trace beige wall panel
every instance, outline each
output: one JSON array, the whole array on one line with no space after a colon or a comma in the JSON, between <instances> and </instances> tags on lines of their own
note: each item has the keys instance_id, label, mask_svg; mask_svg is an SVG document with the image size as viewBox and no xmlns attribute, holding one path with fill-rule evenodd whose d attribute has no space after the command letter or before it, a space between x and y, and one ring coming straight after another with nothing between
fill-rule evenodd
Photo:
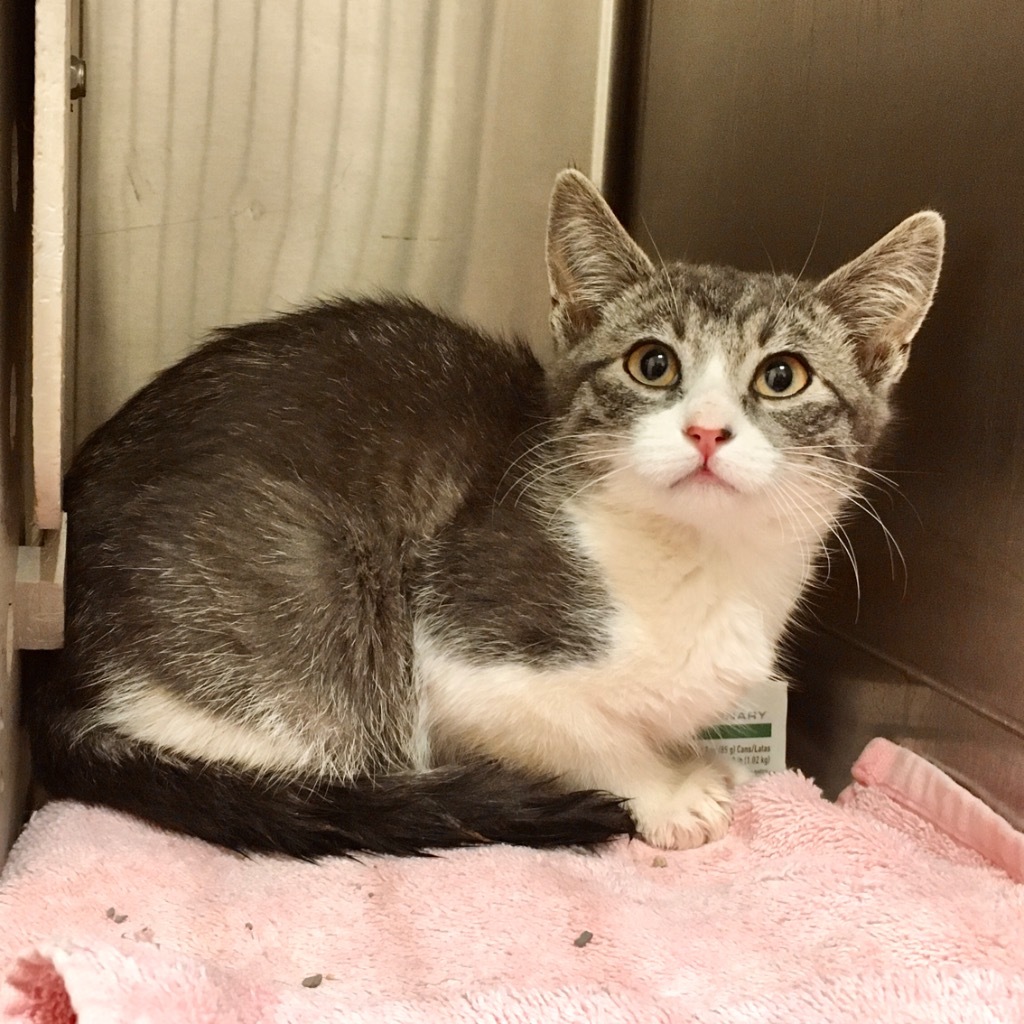
<instances>
[{"instance_id":1,"label":"beige wall panel","mask_svg":"<svg viewBox=\"0 0 1024 1024\"><path fill-rule=\"evenodd\" d=\"M75 106L70 100L70 64L77 27L77 7L73 0L39 0L35 6L35 61L32 193L32 316L31 369L33 526L39 529L59 529L62 515L61 492L65 414L65 341L74 334L74 289L68 286L75 263L75 182L77 163L77 120Z\"/></svg>"},{"instance_id":2,"label":"beige wall panel","mask_svg":"<svg viewBox=\"0 0 1024 1024\"><path fill-rule=\"evenodd\" d=\"M182 0L174 5L116 0L87 0L84 26L90 81L83 128L80 315L76 432L79 441L159 368L184 354L210 327L283 309L319 294L389 290L404 291L500 330L519 330L544 345L548 299L542 251L546 198L555 171L571 161L590 171L600 162L612 3L602 0L551 3L546 0L267 0L253 4Z\"/></svg>"}]
</instances>

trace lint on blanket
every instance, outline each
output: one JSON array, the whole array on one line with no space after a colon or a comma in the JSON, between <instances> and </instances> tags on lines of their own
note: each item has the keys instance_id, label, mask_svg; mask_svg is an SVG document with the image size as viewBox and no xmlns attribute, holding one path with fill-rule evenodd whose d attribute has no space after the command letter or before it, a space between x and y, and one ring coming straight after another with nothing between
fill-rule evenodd
<instances>
[{"instance_id":1,"label":"lint on blanket","mask_svg":"<svg viewBox=\"0 0 1024 1024\"><path fill-rule=\"evenodd\" d=\"M239 857L191 839L166 834L113 812L69 803L50 804L34 816L13 852L0 884L1 1019L52 1024L383 1022L644 1022L830 1022L1006 1022L1024 1021L1024 836L925 760L884 740L874 740L853 767L853 782L835 805L795 771L762 777L741 791L728 837L695 851L664 852L624 839L596 855L499 847L460 851L423 859L328 860L317 864Z\"/></svg>"}]
</instances>

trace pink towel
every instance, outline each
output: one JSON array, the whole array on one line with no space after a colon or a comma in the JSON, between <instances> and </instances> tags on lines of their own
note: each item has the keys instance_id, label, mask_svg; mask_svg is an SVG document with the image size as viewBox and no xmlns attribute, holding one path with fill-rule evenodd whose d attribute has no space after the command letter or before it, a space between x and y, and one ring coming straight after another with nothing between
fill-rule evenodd
<instances>
[{"instance_id":1,"label":"pink towel","mask_svg":"<svg viewBox=\"0 0 1024 1024\"><path fill-rule=\"evenodd\" d=\"M824 800L810 782L794 772L760 778L740 792L733 828L727 838L697 851L666 853L624 840L598 855L499 848L464 851L427 859L330 860L316 865L240 857L153 829L109 811L56 802L36 814L13 852L0 884L0 1004L5 1020L55 1024L217 1024L496 1022L706 1022L710 1024L924 1022L1024 1022L1024 885L1024 837L932 766L885 741L875 740L854 767L854 782L836 806Z\"/></svg>"}]
</instances>

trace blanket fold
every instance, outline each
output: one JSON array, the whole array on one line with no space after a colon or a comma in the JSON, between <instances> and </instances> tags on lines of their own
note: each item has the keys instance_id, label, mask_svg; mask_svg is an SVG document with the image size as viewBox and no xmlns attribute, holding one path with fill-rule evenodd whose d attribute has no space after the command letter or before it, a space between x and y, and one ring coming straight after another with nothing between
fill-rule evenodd
<instances>
[{"instance_id":1,"label":"blanket fold","mask_svg":"<svg viewBox=\"0 0 1024 1024\"><path fill-rule=\"evenodd\" d=\"M265 857L243 858L102 809L57 802L37 812L16 845L0 882L0 1019L38 1024L285 1024L349 1022L677 1022L707 1024L896 1021L991 1023L1024 1020L1024 886L1015 883L1024 860L1024 837L922 758L876 739L853 767L854 782L834 805L796 771L761 777L739 792L732 829L725 839L695 851L665 852L623 839L597 855L500 847L458 851L427 859L327 860L314 865Z\"/></svg>"}]
</instances>

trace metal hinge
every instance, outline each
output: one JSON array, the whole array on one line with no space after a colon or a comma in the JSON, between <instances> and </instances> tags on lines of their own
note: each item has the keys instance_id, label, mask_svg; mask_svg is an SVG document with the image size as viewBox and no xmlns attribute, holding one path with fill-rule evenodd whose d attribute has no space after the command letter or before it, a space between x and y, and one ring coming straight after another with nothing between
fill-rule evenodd
<instances>
[{"instance_id":1,"label":"metal hinge","mask_svg":"<svg viewBox=\"0 0 1024 1024\"><path fill-rule=\"evenodd\" d=\"M86 94L86 62L81 58L73 54L70 58L70 99L73 101L83 98Z\"/></svg>"},{"instance_id":2,"label":"metal hinge","mask_svg":"<svg viewBox=\"0 0 1024 1024\"><path fill-rule=\"evenodd\" d=\"M67 518L64 514L60 529L44 532L41 546L19 546L14 599L14 646L18 649L56 649L64 644L64 589L66 550Z\"/></svg>"}]
</instances>

